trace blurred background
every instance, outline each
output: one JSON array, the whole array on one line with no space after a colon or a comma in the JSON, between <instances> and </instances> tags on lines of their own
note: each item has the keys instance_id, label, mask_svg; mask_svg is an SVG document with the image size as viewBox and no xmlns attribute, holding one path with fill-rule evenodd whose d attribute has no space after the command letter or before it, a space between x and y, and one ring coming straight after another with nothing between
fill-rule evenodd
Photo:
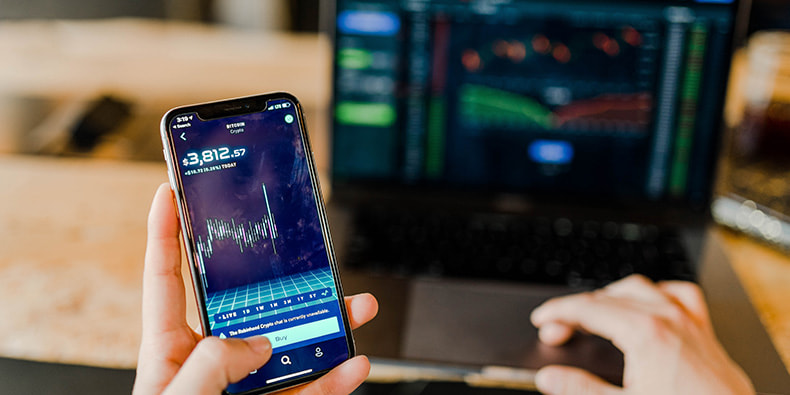
<instances>
[{"instance_id":1,"label":"blurred background","mask_svg":"<svg viewBox=\"0 0 790 395\"><path fill-rule=\"evenodd\" d=\"M325 15L332 2L315 0L147 0L110 2L98 0L0 0L0 279L0 393L124 393L131 389L139 339L139 305L146 213L156 185L167 180L159 135L159 119L169 109L179 105L278 90L293 92L303 102L320 172L327 171L331 61L332 49ZM748 28L749 34L790 28L790 2L783 0L754 0ZM723 172L720 196L732 196L735 213L742 212L744 201L753 201L749 184L732 195L730 191L740 185ZM729 122L733 135L742 119L735 115ZM189 310L191 323L197 324L195 311ZM772 193L786 196L784 186ZM738 229L737 217L731 225Z\"/></svg>"},{"instance_id":2,"label":"blurred background","mask_svg":"<svg viewBox=\"0 0 790 395\"><path fill-rule=\"evenodd\" d=\"M159 141L150 137L150 132L157 129L160 115L173 106L204 100L249 94L270 90L290 90L303 100L309 112L321 115L329 100L330 43L325 34L318 34L328 28L320 16L328 14L329 1L306 0L155 0L108 2L93 0L62 2L51 0L16 1L0 0L0 50L4 53L0 78L0 152L63 155L82 155L141 160L160 160ZM790 28L790 4L781 0L754 0L748 32Z\"/></svg>"},{"instance_id":3,"label":"blurred background","mask_svg":"<svg viewBox=\"0 0 790 395\"><path fill-rule=\"evenodd\" d=\"M161 160L159 140L150 138L165 110L181 104L256 93L269 90L290 90L303 100L309 111L317 110L328 103L329 41L318 35L319 1L261 1L239 0L203 1L182 0L166 1L117 2L88 1L76 3L49 1L16 2L4 0L0 5L3 59L0 80L0 115L4 120L0 130L0 152L92 156L144 160Z\"/></svg>"}]
</instances>

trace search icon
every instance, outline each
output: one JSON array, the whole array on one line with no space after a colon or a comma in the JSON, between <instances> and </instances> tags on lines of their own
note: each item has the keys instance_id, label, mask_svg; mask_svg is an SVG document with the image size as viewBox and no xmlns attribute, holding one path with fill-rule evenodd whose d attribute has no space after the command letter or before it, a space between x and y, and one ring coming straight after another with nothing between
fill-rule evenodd
<instances>
[{"instance_id":1,"label":"search icon","mask_svg":"<svg viewBox=\"0 0 790 395\"><path fill-rule=\"evenodd\" d=\"M281 363L284 365L288 365L292 364L292 363L289 356L287 355L283 355L281 358Z\"/></svg>"}]
</instances>

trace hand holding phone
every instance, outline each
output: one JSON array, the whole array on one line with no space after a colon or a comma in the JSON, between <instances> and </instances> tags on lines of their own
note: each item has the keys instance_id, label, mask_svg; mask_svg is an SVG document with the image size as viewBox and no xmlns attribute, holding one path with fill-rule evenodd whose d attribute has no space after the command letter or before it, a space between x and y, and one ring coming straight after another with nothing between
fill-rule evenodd
<instances>
[{"instance_id":1,"label":"hand holding phone","mask_svg":"<svg viewBox=\"0 0 790 395\"><path fill-rule=\"evenodd\" d=\"M270 353L246 353L244 347L227 347L226 353L212 352L211 348L218 344L208 345L208 350L195 352L196 345L203 344L203 336L193 331L186 321L186 304L184 284L181 275L181 256L178 221L172 201L172 193L167 185L163 184L157 192L152 205L148 223L148 240L145 261L143 300L143 332L134 391L135 395L171 393L219 394L228 384L227 380L235 375L246 376L252 369L242 365L248 360L252 365L263 364ZM368 376L369 364L365 357L359 356L346 362L326 375L308 385L314 393L329 394L325 389L332 389L334 394L348 394ZM349 297L345 299L351 328L355 329L374 317L377 310L377 301L369 293ZM233 359L236 363L219 360L218 353L222 358ZM213 337L214 342L228 342L233 339L220 340Z\"/></svg>"},{"instance_id":2,"label":"hand holding phone","mask_svg":"<svg viewBox=\"0 0 790 395\"><path fill-rule=\"evenodd\" d=\"M348 317L340 284L322 199L298 101L288 94L278 93L172 109L163 119L162 132L171 186L174 190L204 334L221 338L267 336L274 351L272 361L249 372L243 380L228 387L227 393L263 393L293 386L328 374L320 380L332 380L338 369L326 374L354 354L350 329L375 315L375 300L368 296L358 297L361 315ZM149 330L145 323L139 376L145 376L144 352L149 341L166 345L164 349L146 351L150 353L179 351L167 358L185 362L183 370L191 365L185 355L198 358L199 337L186 326L183 316L183 294L173 307L176 317L158 314L177 292L172 289L154 300L144 303L145 321L163 320L171 326L167 331ZM164 254L152 252L151 243L161 245L163 238L150 239L146 271L151 260L178 259L172 250L178 226ZM366 372L367 362L356 361L339 369L343 375ZM180 343L165 343L149 339L157 333L172 336L181 332ZM149 226L156 228L156 216L153 208ZM225 372L224 382L239 379ZM154 275L154 283L163 279ZM179 270L164 270L171 274Z\"/></svg>"}]
</instances>

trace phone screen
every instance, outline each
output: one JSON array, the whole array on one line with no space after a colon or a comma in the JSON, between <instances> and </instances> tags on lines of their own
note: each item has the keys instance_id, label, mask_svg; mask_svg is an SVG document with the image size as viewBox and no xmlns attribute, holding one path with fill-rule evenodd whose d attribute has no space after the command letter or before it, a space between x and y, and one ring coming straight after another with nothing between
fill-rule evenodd
<instances>
[{"instance_id":1,"label":"phone screen","mask_svg":"<svg viewBox=\"0 0 790 395\"><path fill-rule=\"evenodd\" d=\"M262 111L205 120L199 108L186 107L182 113L177 109L167 115L163 124L169 134L171 165L179 190L185 241L189 245L198 302L203 304L202 319L209 334L222 338L266 335L273 345L273 356L267 364L226 390L231 393L243 393L263 387L272 390L303 381L341 363L351 356L353 348L343 302L321 200L297 102L293 98L267 98Z\"/></svg>"}]
</instances>

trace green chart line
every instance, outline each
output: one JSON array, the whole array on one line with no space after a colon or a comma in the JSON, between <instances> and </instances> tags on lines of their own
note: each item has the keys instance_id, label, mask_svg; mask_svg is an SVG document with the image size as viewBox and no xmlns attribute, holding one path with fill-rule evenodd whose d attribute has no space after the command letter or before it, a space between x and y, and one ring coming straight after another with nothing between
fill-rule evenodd
<instances>
[{"instance_id":1,"label":"green chart line","mask_svg":"<svg viewBox=\"0 0 790 395\"><path fill-rule=\"evenodd\" d=\"M537 125L547 129L551 129L554 122L554 114L546 107L542 105L537 101L528 97L501 90L473 84L465 84L460 89L460 102L461 112L468 121L490 124L500 124L505 123L523 125Z\"/></svg>"},{"instance_id":2,"label":"green chart line","mask_svg":"<svg viewBox=\"0 0 790 395\"><path fill-rule=\"evenodd\" d=\"M680 111L678 119L677 134L674 146L674 156L669 183L670 195L681 198L686 191L690 158L696 124L697 106L702 78L702 72L708 32L705 26L701 24L695 24L691 29L688 46L687 59L687 67L682 86L680 101Z\"/></svg>"}]
</instances>

